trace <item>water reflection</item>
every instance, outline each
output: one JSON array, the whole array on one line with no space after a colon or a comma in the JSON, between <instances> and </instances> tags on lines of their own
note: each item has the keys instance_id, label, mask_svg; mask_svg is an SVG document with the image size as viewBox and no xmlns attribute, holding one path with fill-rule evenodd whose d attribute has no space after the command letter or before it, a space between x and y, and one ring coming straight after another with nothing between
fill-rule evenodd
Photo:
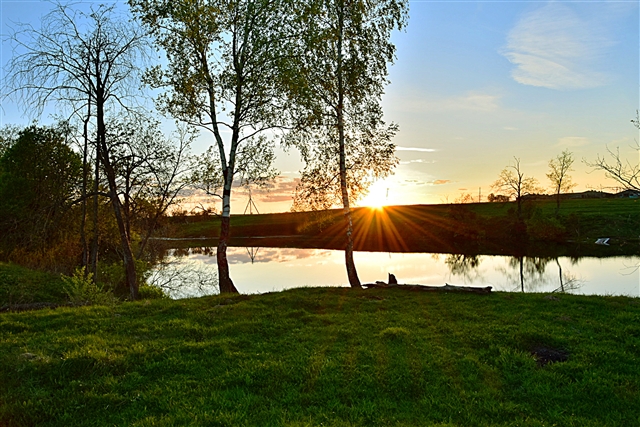
<instances>
[{"instance_id":1,"label":"water reflection","mask_svg":"<svg viewBox=\"0 0 640 427\"><path fill-rule=\"evenodd\" d=\"M489 286L498 291L523 292L566 292L571 293L639 296L640 281L637 269L630 272L629 266L637 266L640 262L640 257L582 258L519 257L449 254L356 252L354 256L362 281L368 283L386 279L389 272L395 274L399 282L407 284ZM228 247L228 260L232 265L231 273L241 293L259 293L306 286L347 286L347 282L342 251L318 249ZM163 260L183 268L195 268L201 276L206 270L215 275L216 270L215 247L197 247L193 248L168 250ZM195 295L216 292L200 292L201 285L211 283L212 278L196 278L197 287L192 285L188 293ZM173 283L188 283L186 279L173 280Z\"/></svg>"}]
</instances>

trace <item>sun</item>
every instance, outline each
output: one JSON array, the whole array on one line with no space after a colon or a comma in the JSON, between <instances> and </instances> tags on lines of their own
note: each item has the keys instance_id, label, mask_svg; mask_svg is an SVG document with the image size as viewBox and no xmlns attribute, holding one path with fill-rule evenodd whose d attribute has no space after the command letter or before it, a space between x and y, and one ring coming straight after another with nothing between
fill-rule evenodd
<instances>
[{"instance_id":1,"label":"sun","mask_svg":"<svg viewBox=\"0 0 640 427\"><path fill-rule=\"evenodd\" d=\"M389 193L389 189L387 185L383 181L378 181L371 186L367 195L361 200L360 205L369 207L377 210L381 210L388 205Z\"/></svg>"}]
</instances>

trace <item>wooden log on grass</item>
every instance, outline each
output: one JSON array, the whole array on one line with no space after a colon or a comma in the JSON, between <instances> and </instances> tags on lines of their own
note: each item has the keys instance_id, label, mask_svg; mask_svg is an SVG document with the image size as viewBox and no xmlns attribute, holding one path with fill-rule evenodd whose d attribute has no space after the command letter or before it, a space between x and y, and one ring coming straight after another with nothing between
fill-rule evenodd
<instances>
[{"instance_id":1,"label":"wooden log on grass","mask_svg":"<svg viewBox=\"0 0 640 427\"><path fill-rule=\"evenodd\" d=\"M460 292L480 294L486 294L491 293L492 288L491 286L483 287L479 287L461 286L446 284L443 286L434 286L411 284L402 284L392 285L382 282L378 282L363 284L364 288L376 288L380 289L393 288L402 289L412 291L435 292Z\"/></svg>"}]
</instances>

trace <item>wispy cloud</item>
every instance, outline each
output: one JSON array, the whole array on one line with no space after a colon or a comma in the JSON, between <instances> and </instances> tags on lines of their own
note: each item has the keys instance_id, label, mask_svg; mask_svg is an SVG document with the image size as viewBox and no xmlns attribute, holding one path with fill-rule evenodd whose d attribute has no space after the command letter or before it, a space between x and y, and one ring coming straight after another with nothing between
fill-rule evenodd
<instances>
[{"instance_id":1,"label":"wispy cloud","mask_svg":"<svg viewBox=\"0 0 640 427\"><path fill-rule=\"evenodd\" d=\"M578 147L587 145L590 143L587 137L563 137L558 140L557 146L562 147Z\"/></svg>"},{"instance_id":2,"label":"wispy cloud","mask_svg":"<svg viewBox=\"0 0 640 427\"><path fill-rule=\"evenodd\" d=\"M500 95L471 91L463 95L446 98L429 102L425 107L434 111L463 111L486 112L493 112L499 108L498 102L501 97Z\"/></svg>"},{"instance_id":3,"label":"wispy cloud","mask_svg":"<svg viewBox=\"0 0 640 427\"><path fill-rule=\"evenodd\" d=\"M396 151L404 151L423 152L434 152L438 150L429 148L413 147L407 147L397 146L395 147Z\"/></svg>"},{"instance_id":4,"label":"wispy cloud","mask_svg":"<svg viewBox=\"0 0 640 427\"><path fill-rule=\"evenodd\" d=\"M417 159L413 159L413 160L404 161L400 161L400 164L402 165L417 164L432 164L437 162L434 160Z\"/></svg>"},{"instance_id":5,"label":"wispy cloud","mask_svg":"<svg viewBox=\"0 0 640 427\"><path fill-rule=\"evenodd\" d=\"M502 95L488 93L477 91L471 91L464 94L445 98L424 100L425 98L417 95L409 97L404 100L401 107L403 111L412 112L418 112L422 113L426 110L435 112L450 111L459 111L485 113L490 112L494 112L500 108L499 103Z\"/></svg>"},{"instance_id":6,"label":"wispy cloud","mask_svg":"<svg viewBox=\"0 0 640 427\"><path fill-rule=\"evenodd\" d=\"M508 34L507 44L501 53L517 67L512 72L512 77L518 82L523 84L554 89L580 89L600 86L607 83L608 76L596 70L597 60L613 42L607 34L603 25L595 18L583 19L567 5L555 2L550 3L525 15Z\"/></svg>"}]
</instances>

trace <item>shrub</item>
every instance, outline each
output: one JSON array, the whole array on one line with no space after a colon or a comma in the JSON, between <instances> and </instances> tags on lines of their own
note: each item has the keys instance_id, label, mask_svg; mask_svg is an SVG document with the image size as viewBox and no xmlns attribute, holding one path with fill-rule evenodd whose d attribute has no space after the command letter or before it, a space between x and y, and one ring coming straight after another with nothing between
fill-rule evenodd
<instances>
[{"instance_id":1,"label":"shrub","mask_svg":"<svg viewBox=\"0 0 640 427\"><path fill-rule=\"evenodd\" d=\"M566 238L567 232L565 228L562 224L556 217L544 216L536 212L526 223L527 229L527 233L530 239L544 241L562 241Z\"/></svg>"},{"instance_id":2,"label":"shrub","mask_svg":"<svg viewBox=\"0 0 640 427\"><path fill-rule=\"evenodd\" d=\"M161 299L168 298L168 296L160 287L146 284L143 284L139 289L139 299Z\"/></svg>"},{"instance_id":3,"label":"shrub","mask_svg":"<svg viewBox=\"0 0 640 427\"><path fill-rule=\"evenodd\" d=\"M95 282L91 273L85 275L85 268L81 267L76 269L72 276L61 275L64 289L71 303L79 305L84 304L94 304L103 305L115 302L114 294L103 285Z\"/></svg>"}]
</instances>

